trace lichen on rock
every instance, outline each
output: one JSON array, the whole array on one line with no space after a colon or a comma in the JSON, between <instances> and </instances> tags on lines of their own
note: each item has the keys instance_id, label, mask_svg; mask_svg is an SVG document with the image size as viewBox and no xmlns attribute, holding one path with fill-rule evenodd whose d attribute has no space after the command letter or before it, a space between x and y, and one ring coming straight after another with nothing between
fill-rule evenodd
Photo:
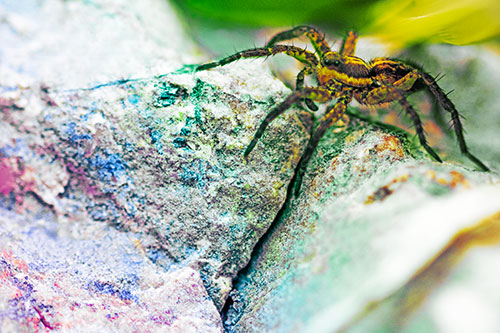
<instances>
[{"instance_id":1,"label":"lichen on rock","mask_svg":"<svg viewBox=\"0 0 500 333\"><path fill-rule=\"evenodd\" d=\"M286 189L307 134L297 113L293 111L272 125L261 143L268 149L258 148L247 163L242 154L260 120L273 102L268 98L286 94L286 88L270 75L266 91L254 89L252 94L240 94L238 84L247 89L250 83L237 76L224 77L223 86L232 86L234 91L225 91L215 85L218 81L207 82L192 74L173 74L157 78L115 82L94 88L50 92L51 105L43 105L38 119L42 127L25 134L12 117L3 126L9 131L17 131L21 141L30 142L29 150L37 152L21 163L28 169L37 165L41 154L49 156L52 164L61 168L57 175L64 174L62 184L49 201L43 194L51 186L46 182L41 191L34 190L46 204L56 206L58 212L64 212L69 201L93 220L105 222L121 230L143 234L142 246L151 260L167 269L188 265L200 271L209 294L220 308L231 287L231 280L250 258L253 246L265 232L284 202ZM38 92L29 93L18 90L10 93L12 106L26 98L36 99ZM53 173L46 170L33 177L35 185ZM16 117L23 117L24 108L20 108Z\"/></svg>"},{"instance_id":2,"label":"lichen on rock","mask_svg":"<svg viewBox=\"0 0 500 333\"><path fill-rule=\"evenodd\" d=\"M19 6L0 4L0 30L7 40L0 70L0 245L0 330L101 330L256 331L402 330L424 322L427 327L454 327L436 309L448 308L456 296L442 281L473 268L481 271L498 257L495 251L476 259L467 249L497 243L498 175L475 172L455 163L456 152L449 153L444 164L432 162L409 134L363 115L358 106L349 106L350 119L326 132L308 165L297 198L292 195L295 169L316 121L310 112L294 106L272 122L246 161L242 155L266 114L292 91L274 77L263 60L246 60L194 74L188 64L200 61L194 46L166 2L145 1L127 6L116 0L94 1L25 1ZM487 86L498 76L498 58L474 49L458 55L445 71L461 66L452 76L458 85L473 86L474 98L463 93L453 98L466 114L478 116L466 123L471 151L479 150L493 170L498 159L493 136L498 98ZM428 127L443 153L455 143L436 126ZM430 67L448 67L448 56L437 65L432 48L424 52ZM476 290L472 299L485 309L496 302ZM415 108L430 109L427 100L415 96ZM480 274L471 274L466 286L477 286ZM489 322L480 327L500 327L493 318ZM487 70L478 65L476 58L488 63Z\"/></svg>"}]
</instances>

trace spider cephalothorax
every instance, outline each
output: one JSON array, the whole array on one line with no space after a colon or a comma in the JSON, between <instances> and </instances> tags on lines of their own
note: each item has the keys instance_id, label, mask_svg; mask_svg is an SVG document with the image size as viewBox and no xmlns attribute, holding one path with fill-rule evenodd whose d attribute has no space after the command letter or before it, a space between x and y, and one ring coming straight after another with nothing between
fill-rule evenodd
<instances>
[{"instance_id":1,"label":"spider cephalothorax","mask_svg":"<svg viewBox=\"0 0 500 333\"><path fill-rule=\"evenodd\" d=\"M304 174L308 161L325 131L342 117L347 109L347 105L354 99L364 105L376 105L397 100L413 122L421 145L437 162L442 162L440 158L427 143L422 124L418 114L404 96L426 87L443 108L450 113L453 127L462 153L484 171L489 170L482 162L468 151L463 134L463 129L458 112L453 104L438 85L433 77L420 69L409 65L401 61L387 58L376 58L368 62L354 56L357 39L357 34L350 31L339 52L332 51L321 34L316 28L308 26L300 26L279 33L273 37L265 47L242 51L218 61L197 66L198 71L225 65L241 58L263 57L283 53L293 57L305 65L296 77L296 90L282 102L271 110L259 127L254 137L245 151L243 156L248 157L270 122L293 105L303 100L311 110L316 111L317 107L313 101L323 103L336 100L335 104L329 105L312 135L298 166L298 175ZM315 54L296 46L276 44L275 43L306 35L315 49ZM315 87L305 87L304 80L306 75L313 75L319 84Z\"/></svg>"}]
</instances>

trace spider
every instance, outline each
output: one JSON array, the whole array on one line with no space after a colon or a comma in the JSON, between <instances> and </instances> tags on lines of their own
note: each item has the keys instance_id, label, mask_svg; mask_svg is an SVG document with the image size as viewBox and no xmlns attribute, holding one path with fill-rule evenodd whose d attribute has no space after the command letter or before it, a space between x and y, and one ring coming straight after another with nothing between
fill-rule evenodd
<instances>
[{"instance_id":1,"label":"spider","mask_svg":"<svg viewBox=\"0 0 500 333\"><path fill-rule=\"evenodd\" d=\"M354 99L362 104L376 106L383 103L397 101L413 122L420 144L438 163L443 161L427 143L422 123L418 114L404 96L426 88L435 98L443 109L450 113L452 124L461 152L481 170L489 171L485 164L469 152L464 138L463 129L459 114L452 102L437 84L435 78L420 69L395 59L385 58L376 58L368 62L354 56L358 35L354 32L349 32L342 45L339 52L332 51L325 39L324 35L312 26L298 26L279 33L272 37L265 47L241 51L220 60L200 65L195 69L199 71L206 70L231 63L242 58L266 57L282 53L293 57L306 66L296 76L296 90L271 110L261 123L244 153L246 160L269 124L277 117L295 104L300 104L302 100L313 111L317 111L319 107L313 102L326 103L335 99L335 103L330 103L311 136L297 167L298 180L305 173L308 162L318 143L328 128L337 122L347 110L348 104ZM296 46L278 44L277 43L306 35L314 48L315 53ZM317 87L304 86L306 75L312 75L318 83ZM295 188L295 196L300 188L300 181Z\"/></svg>"}]
</instances>

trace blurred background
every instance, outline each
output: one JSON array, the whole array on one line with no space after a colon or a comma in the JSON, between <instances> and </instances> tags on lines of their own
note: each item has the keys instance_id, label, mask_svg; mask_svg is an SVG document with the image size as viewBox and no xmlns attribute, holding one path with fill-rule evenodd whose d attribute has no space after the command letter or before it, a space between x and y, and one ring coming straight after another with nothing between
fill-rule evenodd
<instances>
[{"instance_id":1,"label":"blurred background","mask_svg":"<svg viewBox=\"0 0 500 333\"><path fill-rule=\"evenodd\" d=\"M342 36L344 32L353 29L359 32L362 36L378 38L392 48L396 49L422 43L448 43L456 45L464 45L482 42L493 42L498 45L500 29L500 2L495 0L461 0L457 1L403 0L318 0L305 2L297 0L255 1L221 0L206 1L202 0L173 0L182 15L187 21L187 27L201 42L211 40L209 47L214 48L213 39L217 40L217 50L227 50L245 44L248 37L248 33L258 28L281 27L290 27L302 24L313 24L329 32L335 31Z\"/></svg>"}]
</instances>

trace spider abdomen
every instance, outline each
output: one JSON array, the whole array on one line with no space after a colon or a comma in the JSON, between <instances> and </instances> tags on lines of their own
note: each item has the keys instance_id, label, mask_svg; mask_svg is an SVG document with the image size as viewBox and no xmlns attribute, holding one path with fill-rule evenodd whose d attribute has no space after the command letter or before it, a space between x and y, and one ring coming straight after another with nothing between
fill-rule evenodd
<instances>
[{"instance_id":1,"label":"spider abdomen","mask_svg":"<svg viewBox=\"0 0 500 333\"><path fill-rule=\"evenodd\" d=\"M414 69L399 61L391 60L387 58L374 58L370 63L370 76L374 77L380 82L386 84L392 84L397 81L404 77Z\"/></svg>"}]
</instances>

